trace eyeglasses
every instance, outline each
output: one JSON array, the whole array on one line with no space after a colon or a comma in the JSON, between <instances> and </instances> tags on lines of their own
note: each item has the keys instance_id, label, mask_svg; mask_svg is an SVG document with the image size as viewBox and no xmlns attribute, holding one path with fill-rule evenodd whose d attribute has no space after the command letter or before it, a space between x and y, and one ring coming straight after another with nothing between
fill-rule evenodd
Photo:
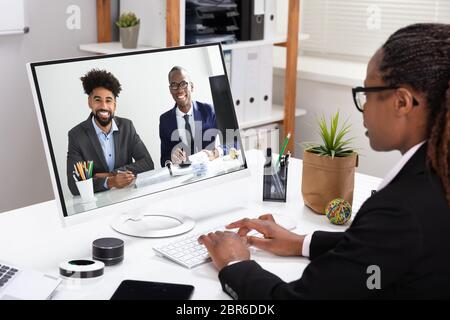
<instances>
[{"instance_id":1,"label":"eyeglasses","mask_svg":"<svg viewBox=\"0 0 450 320\"><path fill-rule=\"evenodd\" d=\"M170 90L176 91L177 90L180 88L182 89L186 89L188 87L189 83L183 80L179 83L173 82L169 85Z\"/></svg>"},{"instance_id":2,"label":"eyeglasses","mask_svg":"<svg viewBox=\"0 0 450 320\"><path fill-rule=\"evenodd\" d=\"M353 98L356 108L361 112L363 112L367 99L366 93L371 92L380 92L386 90L394 90L399 88L401 87L395 86L382 86L378 87L356 87L352 89ZM413 97L413 106L417 106L418 104L417 100Z\"/></svg>"}]
</instances>

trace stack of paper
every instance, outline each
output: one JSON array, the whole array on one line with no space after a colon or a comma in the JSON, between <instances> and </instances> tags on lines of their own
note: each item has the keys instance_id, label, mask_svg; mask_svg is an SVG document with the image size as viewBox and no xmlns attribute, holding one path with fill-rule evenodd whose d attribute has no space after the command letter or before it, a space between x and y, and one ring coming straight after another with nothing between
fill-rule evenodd
<instances>
[{"instance_id":1,"label":"stack of paper","mask_svg":"<svg viewBox=\"0 0 450 320\"><path fill-rule=\"evenodd\" d=\"M137 175L135 185L137 188L162 182L169 181L171 177L169 170L167 168L163 168L159 170L146 171L148 172L141 173Z\"/></svg>"}]
</instances>

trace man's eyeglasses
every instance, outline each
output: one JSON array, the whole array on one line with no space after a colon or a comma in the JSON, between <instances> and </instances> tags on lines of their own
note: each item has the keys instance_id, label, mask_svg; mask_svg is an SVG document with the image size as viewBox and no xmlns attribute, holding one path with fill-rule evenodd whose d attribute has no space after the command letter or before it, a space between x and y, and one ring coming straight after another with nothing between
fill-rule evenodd
<instances>
[{"instance_id":1,"label":"man's eyeglasses","mask_svg":"<svg viewBox=\"0 0 450 320\"><path fill-rule=\"evenodd\" d=\"M399 88L401 87L395 86L382 86L378 87L356 87L352 89L353 99L356 107L360 112L364 112L364 107L367 101L367 98L366 93L371 92L380 92L386 90L394 90ZM413 105L417 107L418 103L417 100L413 97Z\"/></svg>"},{"instance_id":2,"label":"man's eyeglasses","mask_svg":"<svg viewBox=\"0 0 450 320\"><path fill-rule=\"evenodd\" d=\"M189 83L183 80L179 83L173 82L169 85L170 90L176 91L177 90L180 88L182 89L186 89L188 87Z\"/></svg>"}]
</instances>

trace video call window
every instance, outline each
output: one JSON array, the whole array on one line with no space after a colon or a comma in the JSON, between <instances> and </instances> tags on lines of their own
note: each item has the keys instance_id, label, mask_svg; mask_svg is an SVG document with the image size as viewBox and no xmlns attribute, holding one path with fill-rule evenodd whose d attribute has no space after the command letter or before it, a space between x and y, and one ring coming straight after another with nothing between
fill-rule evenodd
<instances>
[{"instance_id":1,"label":"video call window","mask_svg":"<svg viewBox=\"0 0 450 320\"><path fill-rule=\"evenodd\" d=\"M31 75L41 118L41 127L44 131L54 177L64 216L68 216L170 189L247 168L241 141L220 45L211 44L149 51L138 51L129 53L30 63Z\"/></svg>"}]
</instances>

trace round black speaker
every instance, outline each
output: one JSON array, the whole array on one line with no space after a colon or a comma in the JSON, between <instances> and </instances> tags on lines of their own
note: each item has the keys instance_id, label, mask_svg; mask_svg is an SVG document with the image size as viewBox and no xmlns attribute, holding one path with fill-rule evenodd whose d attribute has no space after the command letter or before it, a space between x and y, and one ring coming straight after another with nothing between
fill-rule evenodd
<instances>
[{"instance_id":1,"label":"round black speaker","mask_svg":"<svg viewBox=\"0 0 450 320\"><path fill-rule=\"evenodd\" d=\"M93 241L93 259L96 260L102 261L106 266L110 266L115 265L123 261L124 257L124 241L120 239L114 238L101 238Z\"/></svg>"}]
</instances>

